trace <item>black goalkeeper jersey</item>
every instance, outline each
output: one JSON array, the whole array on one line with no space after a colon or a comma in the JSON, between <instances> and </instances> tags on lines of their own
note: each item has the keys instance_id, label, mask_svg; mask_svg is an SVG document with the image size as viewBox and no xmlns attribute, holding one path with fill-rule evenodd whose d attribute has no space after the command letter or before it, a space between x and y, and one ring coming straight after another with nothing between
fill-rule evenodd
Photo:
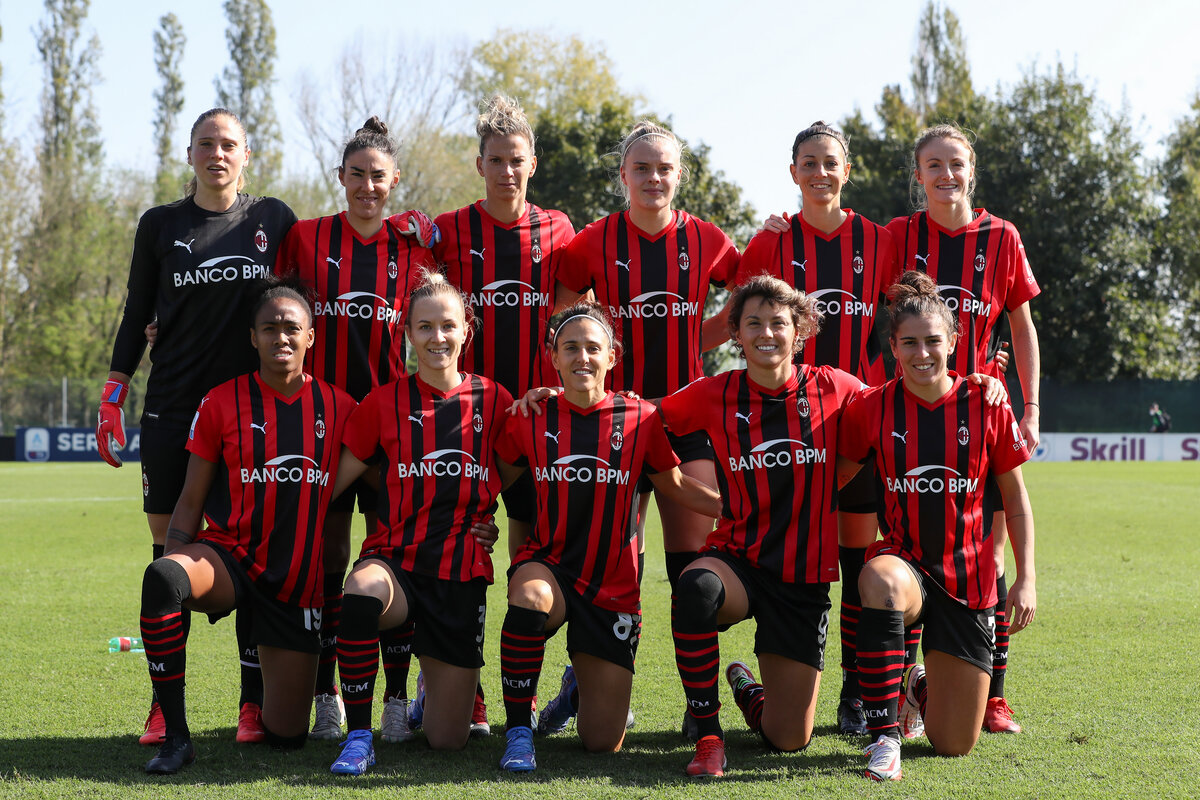
<instances>
[{"instance_id":1,"label":"black goalkeeper jersey","mask_svg":"<svg viewBox=\"0 0 1200 800\"><path fill-rule=\"evenodd\" d=\"M144 327L157 316L160 333L151 354L152 367L143 412L145 416L187 426L208 389L257 367L257 355L250 345L249 288L255 280L273 272L277 253L297 216L279 199L239 194L233 206L223 213L201 209L191 197L148 210L139 221L130 268L127 300L113 351L111 370L133 375L145 349Z\"/></svg>"}]
</instances>

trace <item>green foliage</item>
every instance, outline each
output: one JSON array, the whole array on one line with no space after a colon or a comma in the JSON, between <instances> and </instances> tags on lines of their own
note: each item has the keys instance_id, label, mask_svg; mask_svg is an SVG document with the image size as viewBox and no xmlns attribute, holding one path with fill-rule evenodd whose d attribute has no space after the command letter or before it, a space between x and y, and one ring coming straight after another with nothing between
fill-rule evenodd
<instances>
[{"instance_id":1,"label":"green foliage","mask_svg":"<svg viewBox=\"0 0 1200 800\"><path fill-rule=\"evenodd\" d=\"M662 562L657 514L650 510L643 596L644 626L632 695L637 722L618 755L587 754L574 731L537 740L539 770L525 779L506 775L496 768L504 743L498 651L505 604L505 546L497 547L496 584L489 589L483 680L494 734L455 753L434 752L420 739L400 746L375 742L379 764L358 780L328 774L339 744L315 741L290 754L233 743L237 693L237 668L232 619L210 626L194 615L188 650L188 711L200 758L177 777L149 778L139 769L154 751L136 744L148 698L146 663L140 655L106 653L107 638L137 631L139 581L150 554L135 464L116 471L102 464L0 464L6 536L0 537L0 585L7 587L0 631L5 646L0 695L0 797L88 798L373 798L401 792L405 798L752 798L917 797L940 800L981 795L1009 798L1192 798L1200 723L1187 709L1200 707L1193 657L1200 644L1195 580L1200 564L1192 533L1200 509L1197 464L1063 464L1030 464L1024 470L1038 527L1038 615L1030 628L1014 636L1007 694L1026 732L1016 736L983 734L973 753L963 758L936 758L925 739L904 744L904 780L896 786L872 786L861 776L863 739L837 736L832 726L838 691L836 610L832 616L813 744L802 753L772 753L746 729L722 679L720 686L730 771L719 784L699 784L682 773L692 749L677 732L684 705L669 632L670 599ZM754 621L744 621L721 635L721 659L753 659ZM549 641L539 695L548 701L565 662L565 631ZM1098 608L1120 610L1104 616L1105 635L1095 633ZM356 517L353 548L362 543L361 515ZM86 579L81 579L80 554L86 554Z\"/></svg>"},{"instance_id":2,"label":"green foliage","mask_svg":"<svg viewBox=\"0 0 1200 800\"><path fill-rule=\"evenodd\" d=\"M100 133L90 87L101 81L97 65L101 51L99 39L94 34L85 42L83 26L91 0L45 0L46 18L36 27L37 47L43 61L44 80L41 111L42 137L40 164L47 180L60 191L71 191L75 186L77 172L81 167L93 169L100 167L103 155Z\"/></svg>"},{"instance_id":3,"label":"green foliage","mask_svg":"<svg viewBox=\"0 0 1200 800\"><path fill-rule=\"evenodd\" d=\"M218 105L234 111L240 118L247 132L254 155L249 166L248 176L253 176L255 193L270 193L281 172L281 136L272 97L276 54L276 32L270 8L265 0L225 0L223 7L228 21L226 36L231 62L215 82Z\"/></svg>"},{"instance_id":4,"label":"green foliage","mask_svg":"<svg viewBox=\"0 0 1200 800\"><path fill-rule=\"evenodd\" d=\"M162 83L153 95L156 104L155 119L155 133L157 164L155 178L155 204L163 204L178 198L181 171L178 155L175 151L174 139L178 124L178 116L184 105L184 83L179 70L187 38L178 19L172 12L160 17L159 27L153 34L156 67Z\"/></svg>"},{"instance_id":5,"label":"green foliage","mask_svg":"<svg viewBox=\"0 0 1200 800\"><path fill-rule=\"evenodd\" d=\"M1188 377L1200 376L1200 249L1196 245L1196 231L1200 230L1200 93L1192 101L1188 114L1178 121L1174 130L1167 140L1167 153L1156 169L1158 186L1164 197L1165 205L1159 218L1156 242L1157 262L1160 266L1156 295L1169 307L1171 315L1180 321L1180 341L1176 356L1181 376Z\"/></svg>"}]
</instances>

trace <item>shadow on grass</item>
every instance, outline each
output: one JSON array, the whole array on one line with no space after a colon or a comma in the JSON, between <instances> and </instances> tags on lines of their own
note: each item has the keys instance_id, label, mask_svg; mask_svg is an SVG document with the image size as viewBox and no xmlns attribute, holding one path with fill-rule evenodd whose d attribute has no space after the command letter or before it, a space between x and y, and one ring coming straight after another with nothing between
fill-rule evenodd
<instances>
[{"instance_id":1,"label":"shadow on grass","mask_svg":"<svg viewBox=\"0 0 1200 800\"><path fill-rule=\"evenodd\" d=\"M465 783L520 782L538 784L568 781L630 787L655 787L694 784L683 772L694 748L675 731L630 731L621 753L591 755L583 750L574 732L536 739L538 771L524 775L507 775L497 768L506 741L502 733L470 742L462 752L430 751L422 737L404 744L376 743L377 764L364 776L352 779L329 774L328 767L340 752L340 743L311 741L299 751L281 752L262 745L237 745L232 728L193 732L198 760L174 776L148 776L142 769L156 750L138 745L134 737L45 737L26 739L0 739L0 776L34 781L72 779L117 785L178 784L237 785L267 780L295 786L353 785L357 788L393 786L460 787ZM750 783L821 775L852 774L862 769L862 757L852 753L780 753L768 751L760 738L746 731L730 731L725 735L729 768L724 780ZM906 748L906 756L933 755L930 748L918 746Z\"/></svg>"}]
</instances>

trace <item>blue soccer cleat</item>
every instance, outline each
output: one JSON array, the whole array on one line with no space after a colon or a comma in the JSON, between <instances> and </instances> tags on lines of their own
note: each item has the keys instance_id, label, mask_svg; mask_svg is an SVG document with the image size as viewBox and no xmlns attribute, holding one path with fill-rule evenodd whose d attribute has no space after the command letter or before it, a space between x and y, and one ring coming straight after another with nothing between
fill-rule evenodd
<instances>
[{"instance_id":1,"label":"blue soccer cleat","mask_svg":"<svg viewBox=\"0 0 1200 800\"><path fill-rule=\"evenodd\" d=\"M506 733L507 745L504 753L500 761L500 767L504 770L510 772L533 772L536 768L536 760L531 728L520 726L508 729Z\"/></svg>"},{"instance_id":2,"label":"blue soccer cleat","mask_svg":"<svg viewBox=\"0 0 1200 800\"><path fill-rule=\"evenodd\" d=\"M416 683L417 687L416 695L409 705L408 710L408 726L410 731L416 731L422 726L423 720L423 708L426 696L424 687L423 672L419 670Z\"/></svg>"},{"instance_id":3,"label":"blue soccer cleat","mask_svg":"<svg viewBox=\"0 0 1200 800\"><path fill-rule=\"evenodd\" d=\"M572 666L568 665L564 671L559 694L551 700L539 714L537 729L537 734L552 734L559 733L565 730L577 712L571 697L577 690L577 683L575 673Z\"/></svg>"},{"instance_id":4,"label":"blue soccer cleat","mask_svg":"<svg viewBox=\"0 0 1200 800\"><path fill-rule=\"evenodd\" d=\"M343 744L341 755L333 763L330 768L331 773L349 775L363 775L376 761L371 730L351 730Z\"/></svg>"}]
</instances>

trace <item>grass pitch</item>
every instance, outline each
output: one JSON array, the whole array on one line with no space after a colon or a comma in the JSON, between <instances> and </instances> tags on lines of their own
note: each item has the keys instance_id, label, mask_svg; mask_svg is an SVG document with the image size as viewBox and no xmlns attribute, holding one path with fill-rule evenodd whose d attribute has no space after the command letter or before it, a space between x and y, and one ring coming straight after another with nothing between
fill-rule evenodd
<instances>
[{"instance_id":1,"label":"grass pitch","mask_svg":"<svg viewBox=\"0 0 1200 800\"><path fill-rule=\"evenodd\" d=\"M199 758L178 776L152 779L141 772L152 751L136 744L150 695L144 658L106 652L109 636L136 634L140 577L150 553L136 466L0 464L0 797L135 797L332 798L371 796L381 790L415 798L798 797L1194 798L1200 766L1200 598L1200 552L1195 537L1200 510L1200 465L1133 463L1127 464L1032 464L1025 468L1037 525L1039 611L1033 627L1013 637L1007 694L1026 732L1016 736L984 734L972 756L938 759L923 740L904 745L905 780L885 787L861 778L863 740L839 737L834 726L839 655L832 630L814 743L802 754L769 754L745 728L724 686L729 771L722 781L694 782L681 773L692 749L677 733L683 704L669 637L669 595L653 518L643 595L645 625L632 701L638 722L618 755L587 755L573 733L538 740L539 771L528 777L504 776L497 767L504 736L471 742L463 753L433 753L421 739L402 745L377 744L378 765L362 778L348 780L327 773L338 746L318 741L290 755L235 743L237 665L232 621L212 626L195 617L188 655L189 716ZM497 732L503 724L498 671L499 628L504 612L503 564L496 564L500 582L490 592L484 683ZM753 623L743 623L721 637L723 661L751 657ZM540 695L552 697L566 659L562 635L549 642Z\"/></svg>"}]
</instances>

